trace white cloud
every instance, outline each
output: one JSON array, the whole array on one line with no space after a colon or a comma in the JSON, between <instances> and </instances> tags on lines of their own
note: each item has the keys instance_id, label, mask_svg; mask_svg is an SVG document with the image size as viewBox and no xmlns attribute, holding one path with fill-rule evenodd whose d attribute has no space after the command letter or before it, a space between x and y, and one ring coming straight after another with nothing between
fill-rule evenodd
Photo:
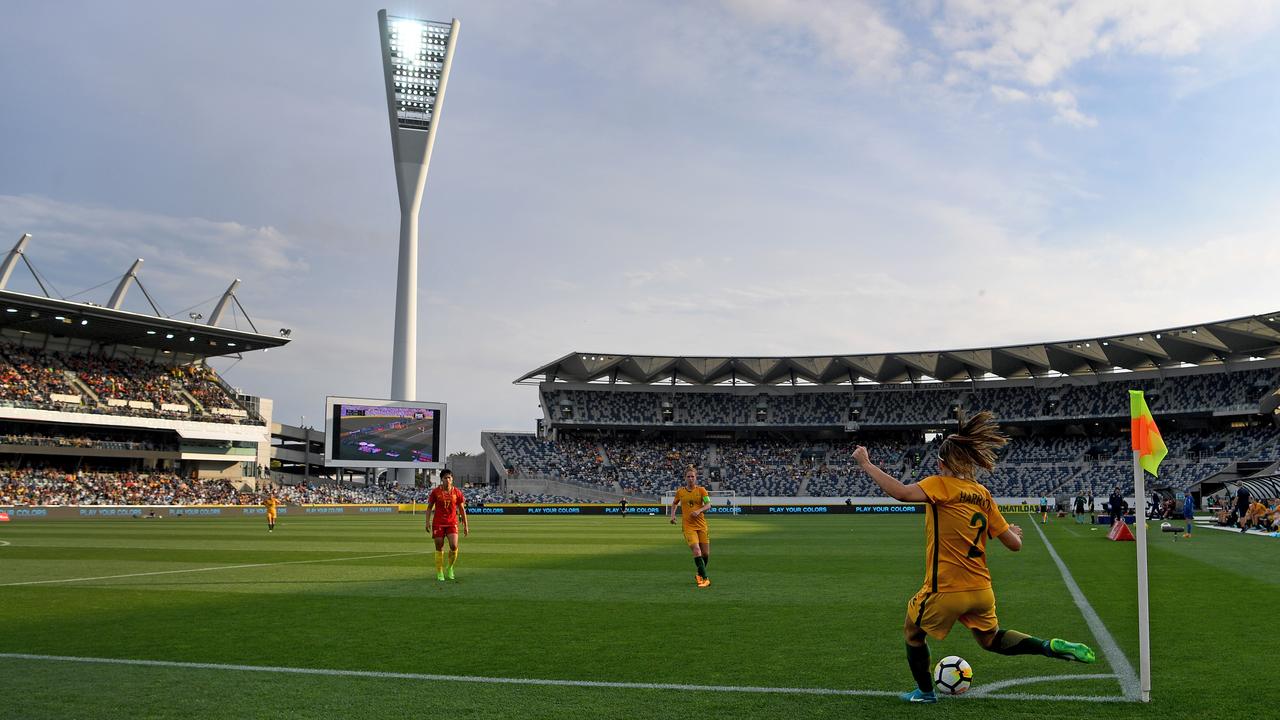
<instances>
[{"instance_id":1,"label":"white cloud","mask_svg":"<svg viewBox=\"0 0 1280 720\"><path fill-rule=\"evenodd\" d=\"M236 276L267 281L284 273L297 273L306 269L298 242L271 226L251 227L237 222L173 216L60 201L44 197L0 195L0 233L16 236L28 232L34 235L27 253L39 263L42 256L76 273L68 282L123 273L135 257L144 257L143 282L174 290L189 290L194 282L228 283Z\"/></svg>"},{"instance_id":2,"label":"white cloud","mask_svg":"<svg viewBox=\"0 0 1280 720\"><path fill-rule=\"evenodd\" d=\"M1125 55L1187 60L1201 54L1209 43L1228 45L1242 44L1273 27L1278 17L1276 1L1137 0L1123 3L1105 0L948 0L930 23L932 34L954 65L997 84L991 89L997 100L1025 99L1014 92L1032 94L1055 110L1055 119L1077 127L1096 127L1097 120L1078 109L1075 97L1059 87L1066 77L1079 66L1093 59Z\"/></svg>"},{"instance_id":3,"label":"white cloud","mask_svg":"<svg viewBox=\"0 0 1280 720\"><path fill-rule=\"evenodd\" d=\"M1079 63L1101 55L1122 53L1170 58L1186 57L1200 52L1205 42L1227 36L1254 33L1276 21L1275 3L1229 0L1209 3L1198 0L1140 0L1122 3L1109 0L1002 0L950 0L932 24L933 34L957 62L996 78L1014 80L1033 87L1048 88Z\"/></svg>"},{"instance_id":4,"label":"white cloud","mask_svg":"<svg viewBox=\"0 0 1280 720\"><path fill-rule=\"evenodd\" d=\"M754 22L776 29L799 31L811 38L819 56L829 62L849 69L856 77L866 80L891 81L901 76L909 48L905 35L890 23L874 3L863 0L725 0L728 6Z\"/></svg>"},{"instance_id":5,"label":"white cloud","mask_svg":"<svg viewBox=\"0 0 1280 720\"><path fill-rule=\"evenodd\" d=\"M998 85L992 85L990 89L992 94L998 101L1006 103L1023 102L1029 101L1031 97L1027 92L1014 88Z\"/></svg>"},{"instance_id":6,"label":"white cloud","mask_svg":"<svg viewBox=\"0 0 1280 720\"><path fill-rule=\"evenodd\" d=\"M1050 92L1040 93L1037 97L1051 106L1055 109L1057 119L1070 125L1078 127L1093 127L1097 125L1096 119L1085 114L1079 110L1074 94L1064 89Z\"/></svg>"},{"instance_id":7,"label":"white cloud","mask_svg":"<svg viewBox=\"0 0 1280 720\"><path fill-rule=\"evenodd\" d=\"M1074 96L1062 87L1075 70L1093 59L1126 56L1178 60L1184 69L1208 47L1240 45L1273 28L1280 14L1276 0L1132 0L947 0L895 6L862 0L829 3L823 0L725 0L728 7L750 22L800 34L818 57L849 70L860 80L891 84L909 81L917 91L944 93L986 88L998 103L1012 103L1035 99L1052 109L1056 120L1077 127L1096 127L1097 119L1079 108ZM896 28L895 23L924 23L934 43ZM778 47L765 47L764 52L778 52Z\"/></svg>"}]
</instances>

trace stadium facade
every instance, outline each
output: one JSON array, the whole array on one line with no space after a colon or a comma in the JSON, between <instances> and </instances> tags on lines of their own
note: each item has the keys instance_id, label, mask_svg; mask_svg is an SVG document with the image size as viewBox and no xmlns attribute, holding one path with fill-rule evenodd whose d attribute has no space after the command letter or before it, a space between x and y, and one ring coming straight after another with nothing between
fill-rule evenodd
<instances>
[{"instance_id":1,"label":"stadium facade","mask_svg":"<svg viewBox=\"0 0 1280 720\"><path fill-rule=\"evenodd\" d=\"M716 485L739 493L812 497L865 496L874 491L848 457L854 444L868 444L897 474L916 479L935 470L937 441L954 423L958 411L994 410L1013 440L992 482L997 493L1011 498L1091 492L1105 497L1115 486L1131 487L1127 450L1128 389L1144 389L1174 451L1157 486L1176 493L1189 488L1210 492L1237 480L1275 475L1280 456L1275 408L1260 405L1280 387L1280 312L1129 334L1008 346L931 351L792 357L696 357L574 352L523 374L515 383L536 386L542 413L536 434L489 433L483 440L493 480L526 491L569 491L577 485L611 496L655 497L676 484L679 464L698 464Z\"/></svg>"},{"instance_id":2,"label":"stadium facade","mask_svg":"<svg viewBox=\"0 0 1280 720\"><path fill-rule=\"evenodd\" d=\"M0 267L0 446L6 470L41 468L50 470L161 473L194 480L222 480L253 487L271 464L271 400L248 395L229 385L206 361L210 358L281 347L289 343L288 329L272 334L233 328L220 325L232 304L241 309L235 295L238 281L232 283L204 323L199 312L182 319L123 310L126 294L136 285L154 309L154 302L138 279L139 260L122 276L106 305L53 297L25 254L29 236L22 237ZM44 295L17 292L6 287L18 263L26 263Z\"/></svg>"}]
</instances>

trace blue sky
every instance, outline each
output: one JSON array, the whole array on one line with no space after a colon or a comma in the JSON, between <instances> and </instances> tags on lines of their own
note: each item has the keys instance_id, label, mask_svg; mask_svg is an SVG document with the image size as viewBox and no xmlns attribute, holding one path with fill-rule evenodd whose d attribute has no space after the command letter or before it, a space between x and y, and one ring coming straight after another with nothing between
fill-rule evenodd
<instances>
[{"instance_id":1,"label":"blue sky","mask_svg":"<svg viewBox=\"0 0 1280 720\"><path fill-rule=\"evenodd\" d=\"M143 281L170 313L217 295L235 276L244 279L239 295L260 328L293 327L294 343L280 352L215 363L234 385L275 399L278 420L319 422L325 394L387 395L398 219L376 30L376 10L463 22L424 205L418 384L420 398L450 402L450 449L478 449L482 429L530 429L537 413L535 392L509 383L523 372L570 351L720 355L901 351L1078 337L1213 320L1277 309L1272 278L1280 262L1280 6L1275 2L1092 2L732 0L694 3L541 2L268 3L11 3L0 33L0 243L31 232L30 258L68 295L110 279L144 256ZM35 290L28 278L15 278L13 289Z\"/></svg>"}]
</instances>

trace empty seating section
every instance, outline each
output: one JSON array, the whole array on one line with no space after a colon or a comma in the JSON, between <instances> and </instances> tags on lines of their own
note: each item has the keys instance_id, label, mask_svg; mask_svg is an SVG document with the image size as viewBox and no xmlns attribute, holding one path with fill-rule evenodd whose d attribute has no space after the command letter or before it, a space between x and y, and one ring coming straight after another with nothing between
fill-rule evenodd
<instances>
[{"instance_id":1,"label":"empty seating section","mask_svg":"<svg viewBox=\"0 0 1280 720\"><path fill-rule=\"evenodd\" d=\"M114 357L36 349L0 341L0 404L61 411L101 413L221 422L258 422L229 393L214 370L204 365L165 365L134 357Z\"/></svg>"}]
</instances>

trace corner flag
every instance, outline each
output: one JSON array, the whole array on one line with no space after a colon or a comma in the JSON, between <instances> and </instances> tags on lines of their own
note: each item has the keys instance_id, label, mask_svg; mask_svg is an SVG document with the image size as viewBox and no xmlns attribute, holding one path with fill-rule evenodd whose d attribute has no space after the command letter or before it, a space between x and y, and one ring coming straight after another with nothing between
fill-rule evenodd
<instances>
[{"instance_id":1,"label":"corner flag","mask_svg":"<svg viewBox=\"0 0 1280 720\"><path fill-rule=\"evenodd\" d=\"M1138 390L1130 390L1131 414L1131 435L1132 449L1137 452L1139 465L1152 475L1158 477L1158 467L1167 454L1167 448L1145 401L1144 391Z\"/></svg>"},{"instance_id":2,"label":"corner flag","mask_svg":"<svg viewBox=\"0 0 1280 720\"><path fill-rule=\"evenodd\" d=\"M1143 391L1130 389L1131 415L1131 435L1136 503L1136 527L1140 666L1139 673L1139 700L1149 703L1151 687L1150 651L1149 591L1146 537L1144 470L1158 477L1158 468L1168 451L1147 405Z\"/></svg>"}]
</instances>

